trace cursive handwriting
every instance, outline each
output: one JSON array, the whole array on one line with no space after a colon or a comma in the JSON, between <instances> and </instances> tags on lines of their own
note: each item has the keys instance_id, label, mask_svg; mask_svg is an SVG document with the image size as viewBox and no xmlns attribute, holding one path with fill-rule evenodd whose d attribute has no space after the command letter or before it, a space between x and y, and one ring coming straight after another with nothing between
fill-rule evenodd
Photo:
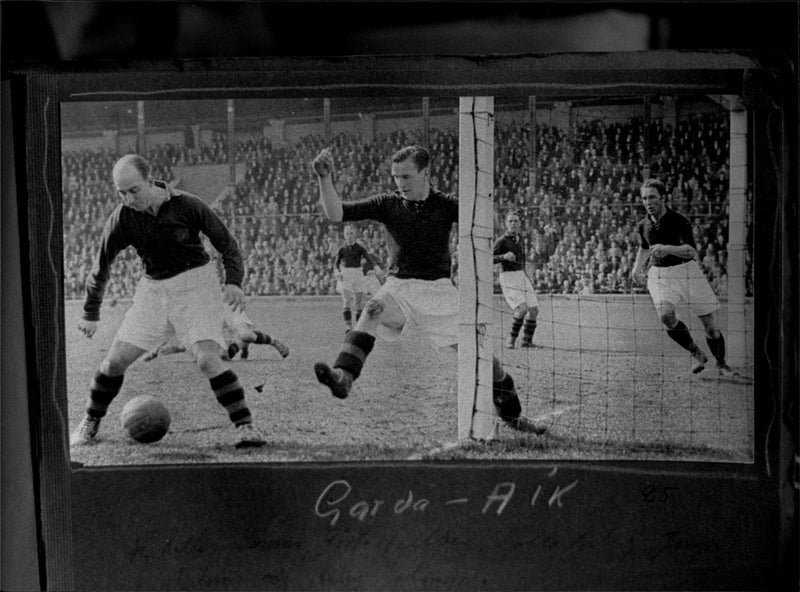
<instances>
[{"instance_id":1,"label":"cursive handwriting","mask_svg":"<svg viewBox=\"0 0 800 592\"><path fill-rule=\"evenodd\" d=\"M463 496L455 496L443 498L433 498L411 490L396 495L367 499L356 494L351 483L343 479L338 479L331 482L323 489L317 499L313 510L316 515L334 527L343 519L347 518L362 522L384 516L417 515L425 514L437 508L464 508L485 515L502 515L512 501L521 497L526 500L530 507L536 507L539 500L549 508L559 509L563 507L568 494L576 488L580 481L576 479L568 483L560 483L553 480L557 471L548 472L545 482L535 484L528 494L519 494L520 487L514 482L508 481L498 483L476 499Z\"/></svg>"}]
</instances>

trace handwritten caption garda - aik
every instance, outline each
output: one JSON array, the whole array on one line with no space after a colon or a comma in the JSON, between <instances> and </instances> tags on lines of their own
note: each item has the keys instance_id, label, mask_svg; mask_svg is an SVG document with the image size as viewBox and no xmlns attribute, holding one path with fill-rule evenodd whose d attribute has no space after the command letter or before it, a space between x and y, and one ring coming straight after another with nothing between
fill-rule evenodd
<instances>
[{"instance_id":1,"label":"handwritten caption garda - aik","mask_svg":"<svg viewBox=\"0 0 800 592\"><path fill-rule=\"evenodd\" d=\"M379 499L360 499L349 482L343 479L333 481L324 488L317 499L314 508L315 514L333 526L346 518L362 522L384 515L405 515L420 514L433 511L439 508L465 508L469 511L476 511L483 515L490 514L501 515L515 496L523 496L526 503L533 507L540 505L549 508L559 509L563 507L570 493L580 484L577 479L570 482L561 483L554 479L558 469L554 469L547 474L546 479L524 493L518 493L517 484L511 481L498 482L484 493L473 498L465 497L451 497L436 499L421 496L412 490L400 495Z\"/></svg>"}]
</instances>

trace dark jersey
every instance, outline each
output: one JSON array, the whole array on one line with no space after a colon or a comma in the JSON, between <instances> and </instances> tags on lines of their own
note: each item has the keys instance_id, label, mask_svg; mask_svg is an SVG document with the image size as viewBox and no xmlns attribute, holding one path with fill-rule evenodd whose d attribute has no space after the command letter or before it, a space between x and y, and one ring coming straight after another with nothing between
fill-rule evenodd
<instances>
[{"instance_id":1,"label":"dark jersey","mask_svg":"<svg viewBox=\"0 0 800 592\"><path fill-rule=\"evenodd\" d=\"M432 188L424 201L405 200L399 193L381 194L359 201L343 203L343 221L354 221L368 219L380 222L385 225L387 246L389 254L388 274L402 279L409 278L432 280L451 277L450 235L453 224L458 221L458 199Z\"/></svg>"},{"instance_id":2,"label":"dark jersey","mask_svg":"<svg viewBox=\"0 0 800 592\"><path fill-rule=\"evenodd\" d=\"M695 244L691 224L688 219L677 212L667 207L661 219L657 221L653 220L649 215L640 221L637 227L640 238L640 247L648 250L652 244L659 244L676 246L689 245L695 248ZM684 263L688 260L671 254L667 255L657 262L653 261L653 265L657 267L668 267Z\"/></svg>"},{"instance_id":3,"label":"dark jersey","mask_svg":"<svg viewBox=\"0 0 800 592\"><path fill-rule=\"evenodd\" d=\"M99 320L99 312L109 275L110 267L117 255L127 247L133 246L141 259L146 277L157 280L170 278L188 270L205 265L211 260L201 240L200 232L206 235L216 250L220 252L225 270L225 283L241 287L243 276L243 262L236 242L218 216L199 197L173 189L171 195L163 202L155 216L149 213L137 211L121 204L116 207L105 223L99 249L86 284L86 298L84 306L84 318L88 320Z\"/></svg>"},{"instance_id":4,"label":"dark jersey","mask_svg":"<svg viewBox=\"0 0 800 592\"><path fill-rule=\"evenodd\" d=\"M359 268L362 266L361 262L362 258L371 259L364 247L357 243L352 244L354 245L345 245L339 248L335 261L335 266L338 270L343 262L343 267L352 268Z\"/></svg>"},{"instance_id":5,"label":"dark jersey","mask_svg":"<svg viewBox=\"0 0 800 592\"><path fill-rule=\"evenodd\" d=\"M523 238L519 235L504 234L495 242L493 250L493 263L501 263L501 272L525 270L525 250ZM503 255L511 251L515 256L515 261L504 260Z\"/></svg>"}]
</instances>

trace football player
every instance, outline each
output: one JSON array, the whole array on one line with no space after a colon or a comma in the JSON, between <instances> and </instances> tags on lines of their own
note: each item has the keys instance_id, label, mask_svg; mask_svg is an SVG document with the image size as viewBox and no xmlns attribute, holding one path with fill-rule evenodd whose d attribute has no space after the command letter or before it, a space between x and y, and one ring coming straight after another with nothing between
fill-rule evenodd
<instances>
[{"instance_id":1,"label":"football player","mask_svg":"<svg viewBox=\"0 0 800 592\"><path fill-rule=\"evenodd\" d=\"M450 234L454 223L458 222L458 198L445 194L430 185L430 153L422 146L406 146L391 157L391 175L397 190L352 202L343 202L334 187L332 177L334 160L329 149L323 149L311 164L317 175L321 207L330 221L376 220L384 225L389 253L388 276L384 284L368 301L353 330L346 334L340 351L332 367L323 362L316 363L314 369L318 381L327 387L336 398L344 399L349 395L354 381L358 379L378 335L389 341L397 339L408 326L423 332L434 347L457 347L459 302L458 291L451 280ZM521 414L521 405L511 375L506 372L498 359L493 360L493 399L499 415L509 425L520 430L543 433L547 428L536 424Z\"/></svg>"},{"instance_id":2,"label":"football player","mask_svg":"<svg viewBox=\"0 0 800 592\"><path fill-rule=\"evenodd\" d=\"M728 376L734 374L726 362L725 340L717 325L714 313L719 307L718 300L696 260L697 252L689 220L665 204L666 189L662 181L652 178L646 180L641 187L641 199L647 213L637 226L640 244L632 271L634 280L644 281L646 264L649 260L651 264L647 274L647 288L669 337L690 353L693 359L692 373L702 372L708 362L708 356L694 341L687 326L676 316L676 306L682 302L688 303L691 312L699 318L705 330L706 342L715 360L718 374Z\"/></svg>"}]
</instances>

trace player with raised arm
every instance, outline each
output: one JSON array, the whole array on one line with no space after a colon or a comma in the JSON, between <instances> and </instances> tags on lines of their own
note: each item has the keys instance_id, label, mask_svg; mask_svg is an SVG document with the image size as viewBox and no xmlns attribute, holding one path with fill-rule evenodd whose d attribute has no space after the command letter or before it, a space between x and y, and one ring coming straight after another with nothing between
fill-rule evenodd
<instances>
[{"instance_id":1,"label":"player with raised arm","mask_svg":"<svg viewBox=\"0 0 800 592\"><path fill-rule=\"evenodd\" d=\"M241 287L243 271L242 258L235 240L218 216L200 199L151 177L149 162L139 155L131 154L119 158L112 170L113 183L122 202L112 212L105 224L100 245L87 281L83 316L77 327L90 339L95 334L111 265L118 253L132 245L143 262L144 274L137 285L132 305L125 316L106 355L92 381L83 419L71 435L70 444L74 446L95 442L101 421L113 400L120 393L126 369L144 354L155 349L174 333L180 342L188 344L200 371L205 375L218 402L224 407L235 430L235 447L261 446L266 442L256 429L238 377L220 357L220 347L226 347L222 331L224 302L239 310L244 310L245 300ZM221 292L216 269L202 243L200 233L204 233L222 255L225 271L225 284Z\"/></svg>"},{"instance_id":2,"label":"player with raised arm","mask_svg":"<svg viewBox=\"0 0 800 592\"><path fill-rule=\"evenodd\" d=\"M458 218L458 198L443 193L430 186L430 155L426 149L418 146L406 146L391 157L391 174L397 190L353 202L343 202L334 187L332 178L333 158L329 149L322 150L312 163L318 179L321 206L327 218L335 222L372 219L384 225L389 253L388 276L381 288L367 301L363 313L352 331L346 334L340 351L332 367L319 361L314 368L318 381L328 387L335 397L343 399L349 395L354 381L358 379L378 335L388 341L397 340L407 326L422 330L435 348L457 347L459 302L458 291L451 280L450 233ZM493 360L493 399L500 416L508 425L520 430L543 433L546 428L521 415L521 405L511 375L505 371L498 359Z\"/></svg>"},{"instance_id":3,"label":"player with raised arm","mask_svg":"<svg viewBox=\"0 0 800 592\"><path fill-rule=\"evenodd\" d=\"M520 345L524 348L534 347L533 338L536 329L539 309L537 296L525 270L525 243L520 231L521 219L517 212L509 211L505 218L506 232L496 240L493 249L493 262L501 266L499 281L504 298L513 312L512 323L506 345L508 349L514 349L517 338L524 325L523 337Z\"/></svg>"},{"instance_id":4,"label":"player with raised arm","mask_svg":"<svg viewBox=\"0 0 800 592\"><path fill-rule=\"evenodd\" d=\"M373 269L380 269L379 262L370 255L362 245L356 242L356 230L354 225L348 223L343 230L345 244L338 249L334 264L338 290L341 294L343 303L342 313L345 324L346 332L352 330L354 324L360 316L364 303L367 290L366 279L361 262L365 259L372 263Z\"/></svg>"},{"instance_id":5,"label":"player with raised arm","mask_svg":"<svg viewBox=\"0 0 800 592\"><path fill-rule=\"evenodd\" d=\"M697 254L690 220L665 205L666 188L661 181L652 178L646 180L641 187L641 198L647 214L637 225L640 244L632 271L635 280L644 281L645 267L649 260L651 264L647 276L647 287L661 320L670 338L692 354L692 373L698 373L704 370L709 358L693 339L688 328L676 315L676 306L682 302L687 303L691 312L699 318L705 330L707 344L716 361L716 366L720 375L729 376L733 374L726 362L725 340L717 325L714 314L719 306L717 297L696 261Z\"/></svg>"}]
</instances>

